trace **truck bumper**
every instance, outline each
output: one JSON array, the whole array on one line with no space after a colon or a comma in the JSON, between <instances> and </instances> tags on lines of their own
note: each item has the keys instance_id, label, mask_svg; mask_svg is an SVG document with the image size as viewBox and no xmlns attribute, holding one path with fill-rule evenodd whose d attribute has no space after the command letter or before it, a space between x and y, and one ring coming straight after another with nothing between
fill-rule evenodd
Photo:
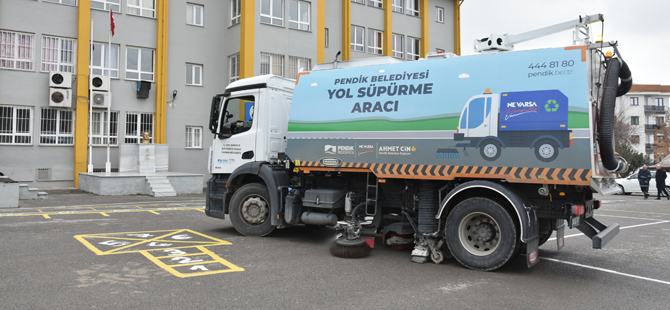
<instances>
[{"instance_id":1,"label":"truck bumper","mask_svg":"<svg viewBox=\"0 0 670 310\"><path fill-rule=\"evenodd\" d=\"M594 249L601 249L619 233L620 226L617 222L613 224L608 227L598 221L594 217L584 219L586 220L576 227L579 230L587 236L592 239L592 245Z\"/></svg>"}]
</instances>

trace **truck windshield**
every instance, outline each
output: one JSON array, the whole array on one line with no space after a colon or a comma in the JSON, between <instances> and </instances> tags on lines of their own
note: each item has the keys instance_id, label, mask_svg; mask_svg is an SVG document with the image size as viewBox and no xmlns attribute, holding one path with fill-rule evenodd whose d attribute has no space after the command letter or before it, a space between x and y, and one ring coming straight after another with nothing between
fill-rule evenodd
<instances>
[{"instance_id":1,"label":"truck windshield","mask_svg":"<svg viewBox=\"0 0 670 310\"><path fill-rule=\"evenodd\" d=\"M232 134L232 135L248 131L252 126L253 122L255 99L253 96L246 96L242 97L231 98L226 100L224 109L222 110L220 122L221 124L220 133L225 134Z\"/></svg>"}]
</instances>

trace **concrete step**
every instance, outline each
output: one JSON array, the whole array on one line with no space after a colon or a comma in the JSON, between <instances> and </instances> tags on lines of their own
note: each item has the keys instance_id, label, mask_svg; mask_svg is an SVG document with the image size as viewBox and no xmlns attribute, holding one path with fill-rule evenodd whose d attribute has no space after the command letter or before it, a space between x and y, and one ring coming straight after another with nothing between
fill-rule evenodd
<instances>
[{"instance_id":1,"label":"concrete step","mask_svg":"<svg viewBox=\"0 0 670 310\"><path fill-rule=\"evenodd\" d=\"M170 184L169 180L165 179L161 180L148 180L148 183L151 184Z\"/></svg>"},{"instance_id":2,"label":"concrete step","mask_svg":"<svg viewBox=\"0 0 670 310\"><path fill-rule=\"evenodd\" d=\"M48 197L48 193L46 192L39 191L37 194L38 199L47 199Z\"/></svg>"},{"instance_id":3,"label":"concrete step","mask_svg":"<svg viewBox=\"0 0 670 310\"><path fill-rule=\"evenodd\" d=\"M173 192L171 193L156 193L155 192L154 197L172 197L177 196L177 194Z\"/></svg>"},{"instance_id":4,"label":"concrete step","mask_svg":"<svg viewBox=\"0 0 670 310\"><path fill-rule=\"evenodd\" d=\"M161 192L175 192L173 188L171 187L166 187L162 188L152 188L152 190L154 193Z\"/></svg>"},{"instance_id":5,"label":"concrete step","mask_svg":"<svg viewBox=\"0 0 670 310\"><path fill-rule=\"evenodd\" d=\"M162 184L150 184L150 187L153 189L166 188L173 189L172 185L168 183L166 184L160 183Z\"/></svg>"},{"instance_id":6,"label":"concrete step","mask_svg":"<svg viewBox=\"0 0 670 310\"><path fill-rule=\"evenodd\" d=\"M39 190L36 188L31 188L26 184L19 184L19 199L24 200L30 200L39 199L38 194Z\"/></svg>"}]
</instances>

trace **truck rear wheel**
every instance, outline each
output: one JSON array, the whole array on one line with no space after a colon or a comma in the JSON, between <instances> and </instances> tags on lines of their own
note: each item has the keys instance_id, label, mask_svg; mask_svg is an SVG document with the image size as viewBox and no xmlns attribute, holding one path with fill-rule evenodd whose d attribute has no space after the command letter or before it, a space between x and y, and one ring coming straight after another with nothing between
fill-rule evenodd
<instances>
[{"instance_id":1,"label":"truck rear wheel","mask_svg":"<svg viewBox=\"0 0 670 310\"><path fill-rule=\"evenodd\" d=\"M487 198L469 198L459 203L449 214L447 220L447 244L453 256L465 267L476 270L488 271L497 269L509 261L514 254L518 242L516 225L504 207L497 202Z\"/></svg>"},{"instance_id":2,"label":"truck rear wheel","mask_svg":"<svg viewBox=\"0 0 670 310\"><path fill-rule=\"evenodd\" d=\"M535 146L535 154L538 159L544 162L550 162L554 160L558 155L559 150L556 142L550 139L541 139Z\"/></svg>"},{"instance_id":3,"label":"truck rear wheel","mask_svg":"<svg viewBox=\"0 0 670 310\"><path fill-rule=\"evenodd\" d=\"M270 212L269 193L267 189L263 184L256 183L252 183L243 186L236 191L233 195L230 202L230 219L235 229L241 234L247 236L264 236L273 231L275 227L271 224L270 217Z\"/></svg>"},{"instance_id":4,"label":"truck rear wheel","mask_svg":"<svg viewBox=\"0 0 670 310\"><path fill-rule=\"evenodd\" d=\"M483 158L488 161L494 161L500 157L501 151L501 145L498 141L494 140L490 139L492 140L487 140L482 143L480 147L480 153Z\"/></svg>"}]
</instances>

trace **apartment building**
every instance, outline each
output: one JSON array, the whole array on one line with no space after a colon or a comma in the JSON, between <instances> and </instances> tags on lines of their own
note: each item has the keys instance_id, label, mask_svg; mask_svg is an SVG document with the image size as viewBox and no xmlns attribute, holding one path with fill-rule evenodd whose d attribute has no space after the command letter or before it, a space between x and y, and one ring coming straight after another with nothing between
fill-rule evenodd
<instances>
[{"instance_id":1,"label":"apartment building","mask_svg":"<svg viewBox=\"0 0 670 310\"><path fill-rule=\"evenodd\" d=\"M90 160L96 172L104 171L109 143L112 172L118 168L120 143L140 143L142 132L149 131L151 143L169 145L169 171L205 174L207 180L207 159L212 137L207 128L211 98L237 79L266 74L295 78L300 71L309 71L316 63L331 62L338 51L342 52L341 60L386 56L411 61L435 51L460 53L459 7L463 0L120 0L0 0L0 171L11 178L38 188L78 186L78 174L86 171ZM53 72L61 72L61 84L53 84ZM114 19L114 35L110 37L110 9ZM95 76L104 83L90 83Z\"/></svg>"},{"instance_id":2,"label":"apartment building","mask_svg":"<svg viewBox=\"0 0 670 310\"><path fill-rule=\"evenodd\" d=\"M637 152L650 156L653 162L659 161L668 155L662 151L655 150L655 148L665 137L663 133L658 130L662 127L658 124L667 124L666 114L670 100L670 86L660 85L647 85L637 84L632 86L631 90L624 96L617 98L616 104L619 113L627 123L631 125L632 130L632 134L630 138L633 146Z\"/></svg>"}]
</instances>

